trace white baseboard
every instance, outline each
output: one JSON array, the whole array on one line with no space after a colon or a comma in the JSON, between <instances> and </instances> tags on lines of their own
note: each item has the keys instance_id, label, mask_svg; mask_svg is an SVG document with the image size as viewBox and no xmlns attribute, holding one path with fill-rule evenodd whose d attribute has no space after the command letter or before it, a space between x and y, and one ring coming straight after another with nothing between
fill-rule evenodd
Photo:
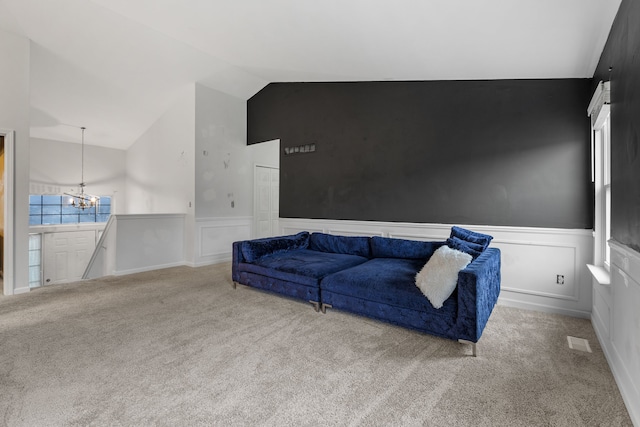
<instances>
[{"instance_id":1,"label":"white baseboard","mask_svg":"<svg viewBox=\"0 0 640 427\"><path fill-rule=\"evenodd\" d=\"M132 269L118 271L114 272L114 276L120 276L138 273L169 268L181 266L185 266L187 264L183 261L171 263L155 265Z\"/></svg>"},{"instance_id":2,"label":"white baseboard","mask_svg":"<svg viewBox=\"0 0 640 427\"><path fill-rule=\"evenodd\" d=\"M592 316L592 324L605 355L634 425L640 427L640 254L632 249L614 242L610 242L611 250L611 287L605 292L598 289L604 296L599 302L602 306L599 310L604 314ZM609 315L608 319L600 317Z\"/></svg>"},{"instance_id":3,"label":"white baseboard","mask_svg":"<svg viewBox=\"0 0 640 427\"><path fill-rule=\"evenodd\" d=\"M115 223L103 237L108 238L110 233L115 233L113 244L108 245L105 264L110 265L110 271L115 275L127 274L178 265L184 265L185 259L185 214L162 214L122 215L112 215L110 221L114 219Z\"/></svg>"},{"instance_id":4,"label":"white baseboard","mask_svg":"<svg viewBox=\"0 0 640 427\"><path fill-rule=\"evenodd\" d=\"M509 227L456 224L494 237L491 245L500 249L502 253L502 289L500 303L523 308L584 318L589 318L592 306L592 282L586 264L591 262L593 250L593 236L591 230L538 228L530 227ZM452 224L391 223L387 222L280 218L281 234L294 234L300 231L323 232L331 234L380 236L418 240L444 240L449 236ZM564 277L564 284L556 284L558 274Z\"/></svg>"},{"instance_id":5,"label":"white baseboard","mask_svg":"<svg viewBox=\"0 0 640 427\"><path fill-rule=\"evenodd\" d=\"M574 317L588 319L590 318L590 312L588 311L570 310L543 304L539 304L517 300L502 296L500 296L498 300L498 305L517 308L527 310L555 314L559 314Z\"/></svg>"},{"instance_id":6,"label":"white baseboard","mask_svg":"<svg viewBox=\"0 0 640 427\"><path fill-rule=\"evenodd\" d=\"M219 254L213 257L208 257L205 259L201 259L197 262L190 266L197 267L219 264L232 261L232 251L227 252L229 253Z\"/></svg>"},{"instance_id":7,"label":"white baseboard","mask_svg":"<svg viewBox=\"0 0 640 427\"><path fill-rule=\"evenodd\" d=\"M494 236L492 246L500 248L502 252L502 291L499 303L516 307L583 318L590 318L592 304L592 282L586 266L591 260L593 249L593 236L591 230L577 230L519 227L480 226L459 224L463 227ZM449 235L452 224L394 223L385 222L280 218L280 235L296 234L301 231L324 232L329 234L378 236L419 240L445 240ZM249 239L251 235L252 217L240 218L209 218L196 220L196 258L194 265L198 266L231 261L231 245L233 241ZM556 284L557 275L564 275L564 285Z\"/></svg>"},{"instance_id":8,"label":"white baseboard","mask_svg":"<svg viewBox=\"0 0 640 427\"><path fill-rule=\"evenodd\" d=\"M602 330L600 325L592 319L593 326L606 358L622 397L630 417L634 426L640 426L640 397L630 376L616 352L612 350L607 336Z\"/></svg>"},{"instance_id":9,"label":"white baseboard","mask_svg":"<svg viewBox=\"0 0 640 427\"><path fill-rule=\"evenodd\" d=\"M31 289L28 287L18 287L13 290L13 295L16 295L30 292Z\"/></svg>"},{"instance_id":10,"label":"white baseboard","mask_svg":"<svg viewBox=\"0 0 640 427\"><path fill-rule=\"evenodd\" d=\"M232 257L232 243L235 241L246 240L251 238L252 227L253 221L252 217L233 217L229 218L204 218L196 219L196 237L195 260L194 265L200 266L230 261Z\"/></svg>"}]
</instances>

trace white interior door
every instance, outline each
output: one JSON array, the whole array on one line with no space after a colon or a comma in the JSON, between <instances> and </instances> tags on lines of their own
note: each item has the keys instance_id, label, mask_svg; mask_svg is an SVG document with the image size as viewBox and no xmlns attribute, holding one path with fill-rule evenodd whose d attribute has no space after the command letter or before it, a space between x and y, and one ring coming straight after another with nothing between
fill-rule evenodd
<instances>
[{"instance_id":1,"label":"white interior door","mask_svg":"<svg viewBox=\"0 0 640 427\"><path fill-rule=\"evenodd\" d=\"M44 258L43 269L44 285L48 285L76 281L80 280L89 262L95 248L95 231L91 230L87 231L60 232L52 233L45 233L44 238Z\"/></svg>"},{"instance_id":2,"label":"white interior door","mask_svg":"<svg viewBox=\"0 0 640 427\"><path fill-rule=\"evenodd\" d=\"M279 230L278 224L279 214L279 169L275 168L260 166L255 165L254 174L254 200L255 238L270 237L278 234Z\"/></svg>"}]
</instances>

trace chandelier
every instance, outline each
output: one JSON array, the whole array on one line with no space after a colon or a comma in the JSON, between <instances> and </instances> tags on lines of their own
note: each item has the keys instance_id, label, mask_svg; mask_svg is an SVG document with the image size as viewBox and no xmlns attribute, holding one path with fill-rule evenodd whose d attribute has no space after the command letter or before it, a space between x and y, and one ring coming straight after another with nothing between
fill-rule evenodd
<instances>
[{"instance_id":1,"label":"chandelier","mask_svg":"<svg viewBox=\"0 0 640 427\"><path fill-rule=\"evenodd\" d=\"M82 133L82 144L81 167L81 181L79 185L80 189L79 193L74 194L64 193L65 195L69 196L69 204L74 207L83 210L98 206L99 204L99 197L85 193L84 170L84 135L85 127L81 127Z\"/></svg>"}]
</instances>

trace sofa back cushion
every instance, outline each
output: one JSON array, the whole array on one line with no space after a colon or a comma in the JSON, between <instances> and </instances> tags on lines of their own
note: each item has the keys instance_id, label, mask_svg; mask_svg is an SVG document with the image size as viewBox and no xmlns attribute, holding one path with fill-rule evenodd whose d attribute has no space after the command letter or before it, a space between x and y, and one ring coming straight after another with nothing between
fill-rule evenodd
<instances>
[{"instance_id":1,"label":"sofa back cushion","mask_svg":"<svg viewBox=\"0 0 640 427\"><path fill-rule=\"evenodd\" d=\"M323 233L311 233L309 240L309 249L324 252L343 254L357 255L362 257L371 258L370 239L369 237L332 235Z\"/></svg>"},{"instance_id":2,"label":"sofa back cushion","mask_svg":"<svg viewBox=\"0 0 640 427\"><path fill-rule=\"evenodd\" d=\"M483 250L487 248L493 238L493 236L476 232L456 226L452 226L450 236L452 238L456 237L460 239L468 242L478 244L483 246Z\"/></svg>"},{"instance_id":3,"label":"sofa back cushion","mask_svg":"<svg viewBox=\"0 0 640 427\"><path fill-rule=\"evenodd\" d=\"M243 241L241 245L242 254L246 261L247 262L251 263L264 256L274 253L298 249L307 248L309 241L309 233L305 231L294 235L281 236Z\"/></svg>"},{"instance_id":4,"label":"sofa back cushion","mask_svg":"<svg viewBox=\"0 0 640 427\"><path fill-rule=\"evenodd\" d=\"M377 258L397 258L427 260L440 247L444 245L444 242L429 242L374 236L371 239L372 257Z\"/></svg>"},{"instance_id":5,"label":"sofa back cushion","mask_svg":"<svg viewBox=\"0 0 640 427\"><path fill-rule=\"evenodd\" d=\"M449 237L446 242L447 246L451 248L471 255L474 259L478 257L485 249L485 248L482 244L470 242L456 237Z\"/></svg>"}]
</instances>

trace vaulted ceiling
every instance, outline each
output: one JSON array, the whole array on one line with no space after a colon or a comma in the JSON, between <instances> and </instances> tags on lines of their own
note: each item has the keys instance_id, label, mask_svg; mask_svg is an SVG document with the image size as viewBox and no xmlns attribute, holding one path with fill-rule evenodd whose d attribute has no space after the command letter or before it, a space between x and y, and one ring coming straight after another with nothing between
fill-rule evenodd
<instances>
[{"instance_id":1,"label":"vaulted ceiling","mask_svg":"<svg viewBox=\"0 0 640 427\"><path fill-rule=\"evenodd\" d=\"M0 0L0 29L31 38L31 137L79 142L81 132L72 126L87 126L85 143L123 149L130 146L175 100L187 85L196 82L246 100L270 82L303 81L433 80L559 78L591 78L621 0L285 0Z\"/></svg>"}]
</instances>

